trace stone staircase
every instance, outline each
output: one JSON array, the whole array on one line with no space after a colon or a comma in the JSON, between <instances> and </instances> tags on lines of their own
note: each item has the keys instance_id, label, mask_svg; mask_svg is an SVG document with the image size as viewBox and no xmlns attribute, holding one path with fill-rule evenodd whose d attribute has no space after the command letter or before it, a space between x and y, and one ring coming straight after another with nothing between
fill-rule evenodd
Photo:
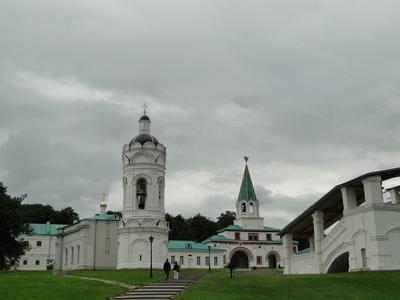
<instances>
[{"instance_id":1,"label":"stone staircase","mask_svg":"<svg viewBox=\"0 0 400 300\"><path fill-rule=\"evenodd\" d=\"M195 273L187 274L184 279L164 281L154 282L131 291L119 296L112 298L112 300L128 300L132 299L139 300L139 299L146 300L162 300L171 299L179 293L183 291L186 287L204 275L204 273L197 272Z\"/></svg>"}]
</instances>

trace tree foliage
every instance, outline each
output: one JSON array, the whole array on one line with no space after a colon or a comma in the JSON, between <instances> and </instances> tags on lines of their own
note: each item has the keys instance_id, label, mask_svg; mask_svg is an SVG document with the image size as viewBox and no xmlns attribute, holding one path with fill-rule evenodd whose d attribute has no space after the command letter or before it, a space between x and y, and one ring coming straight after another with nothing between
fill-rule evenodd
<instances>
[{"instance_id":1,"label":"tree foliage","mask_svg":"<svg viewBox=\"0 0 400 300\"><path fill-rule=\"evenodd\" d=\"M218 230L230 225L233 224L233 220L235 219L235 213L230 211L226 211L225 213L221 213L216 222L200 214L194 216L189 218L186 218L181 215L173 216L169 214L166 214L166 221L169 222L170 231L169 235L169 239L174 240L192 240L198 242L200 242L213 235L217 233Z\"/></svg>"},{"instance_id":2,"label":"tree foliage","mask_svg":"<svg viewBox=\"0 0 400 300\"><path fill-rule=\"evenodd\" d=\"M7 189L0 181L0 270L8 269L16 264L20 258L29 247L29 244L20 237L24 234L29 234L31 230L18 211L21 207L21 203L27 195L23 195L19 197L12 197L7 194Z\"/></svg>"},{"instance_id":3,"label":"tree foliage","mask_svg":"<svg viewBox=\"0 0 400 300\"><path fill-rule=\"evenodd\" d=\"M74 221L79 221L79 216L71 207L67 207L63 209L59 210L55 210L52 206L48 205L36 204L22 204L19 209L19 213L26 224L27 223L45 223L48 221L54 224L67 224L69 225L74 223Z\"/></svg>"}]
</instances>

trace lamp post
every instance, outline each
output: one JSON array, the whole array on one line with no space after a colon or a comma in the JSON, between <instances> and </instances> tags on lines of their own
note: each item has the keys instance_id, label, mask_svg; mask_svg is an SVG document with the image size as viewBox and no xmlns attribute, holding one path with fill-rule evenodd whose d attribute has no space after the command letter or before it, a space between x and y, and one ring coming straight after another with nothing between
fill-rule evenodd
<instances>
[{"instance_id":1,"label":"lamp post","mask_svg":"<svg viewBox=\"0 0 400 300\"><path fill-rule=\"evenodd\" d=\"M209 271L211 271L211 257L210 253L211 247L212 246L208 245L209 255Z\"/></svg>"},{"instance_id":2,"label":"lamp post","mask_svg":"<svg viewBox=\"0 0 400 300\"><path fill-rule=\"evenodd\" d=\"M153 278L153 274L152 261L152 244L154 240L154 237L152 235L149 237L150 247L150 278Z\"/></svg>"}]
</instances>

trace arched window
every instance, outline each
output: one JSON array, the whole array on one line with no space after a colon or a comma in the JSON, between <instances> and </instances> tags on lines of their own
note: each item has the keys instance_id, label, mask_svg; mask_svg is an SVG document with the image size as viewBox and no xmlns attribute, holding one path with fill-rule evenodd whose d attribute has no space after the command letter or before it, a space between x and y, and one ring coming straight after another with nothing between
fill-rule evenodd
<instances>
[{"instance_id":1,"label":"arched window","mask_svg":"<svg viewBox=\"0 0 400 300\"><path fill-rule=\"evenodd\" d=\"M65 248L65 263L63 264L67 265L68 259L68 250L69 249Z\"/></svg>"},{"instance_id":2,"label":"arched window","mask_svg":"<svg viewBox=\"0 0 400 300\"><path fill-rule=\"evenodd\" d=\"M144 178L140 178L137 182L137 196L138 208L141 209L145 209L145 205L147 193L147 183L145 179Z\"/></svg>"},{"instance_id":3,"label":"arched window","mask_svg":"<svg viewBox=\"0 0 400 300\"><path fill-rule=\"evenodd\" d=\"M246 203L242 203L241 206L242 213L245 213L246 211Z\"/></svg>"},{"instance_id":4,"label":"arched window","mask_svg":"<svg viewBox=\"0 0 400 300\"><path fill-rule=\"evenodd\" d=\"M163 196L164 192L164 179L163 177L159 177L158 179L159 195L159 200L161 200Z\"/></svg>"},{"instance_id":5,"label":"arched window","mask_svg":"<svg viewBox=\"0 0 400 300\"><path fill-rule=\"evenodd\" d=\"M254 205L251 201L249 208L250 215L251 214L255 213L254 212Z\"/></svg>"}]
</instances>

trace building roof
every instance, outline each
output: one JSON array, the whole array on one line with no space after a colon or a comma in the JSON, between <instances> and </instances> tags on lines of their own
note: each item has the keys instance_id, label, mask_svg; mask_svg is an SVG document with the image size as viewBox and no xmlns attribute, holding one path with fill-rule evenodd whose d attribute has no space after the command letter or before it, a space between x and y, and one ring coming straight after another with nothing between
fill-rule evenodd
<instances>
[{"instance_id":1,"label":"building roof","mask_svg":"<svg viewBox=\"0 0 400 300\"><path fill-rule=\"evenodd\" d=\"M98 213L100 214L96 214L92 217L86 219L93 220L115 220L113 216L113 215L108 214L104 213Z\"/></svg>"},{"instance_id":2,"label":"building roof","mask_svg":"<svg viewBox=\"0 0 400 300\"><path fill-rule=\"evenodd\" d=\"M245 201L248 202L253 201L257 201L256 195L254 189L249 171L248 166L246 161L245 169L244 172L240 189L238 197L237 202Z\"/></svg>"},{"instance_id":3,"label":"building roof","mask_svg":"<svg viewBox=\"0 0 400 300\"><path fill-rule=\"evenodd\" d=\"M355 178L341 184L337 185L313 204L286 226L278 233L282 236L287 233L291 233L297 237L306 237L313 233L313 229L312 214L318 210L325 212L330 212L324 214L324 227L327 228L341 218L343 213L343 204L341 192L341 188L346 187L354 188L356 195L357 205L359 205L365 201L362 180L372 176L381 176L383 181L400 176L400 168L393 168L379 171L370 172Z\"/></svg>"},{"instance_id":4,"label":"building roof","mask_svg":"<svg viewBox=\"0 0 400 300\"><path fill-rule=\"evenodd\" d=\"M221 241L232 240L227 238L223 235L214 235L206 239L206 241Z\"/></svg>"},{"instance_id":5,"label":"building roof","mask_svg":"<svg viewBox=\"0 0 400 300\"><path fill-rule=\"evenodd\" d=\"M298 254L303 254L310 253L311 252L310 248L305 248L305 249L298 251Z\"/></svg>"},{"instance_id":6,"label":"building roof","mask_svg":"<svg viewBox=\"0 0 400 300\"><path fill-rule=\"evenodd\" d=\"M198 243L193 241L183 240L169 240L168 243L168 249L170 250L189 251L187 250L200 251L209 251L208 245L202 243ZM210 250L213 251L226 251L223 249L221 249L214 247L211 246Z\"/></svg>"},{"instance_id":7,"label":"building roof","mask_svg":"<svg viewBox=\"0 0 400 300\"><path fill-rule=\"evenodd\" d=\"M255 232L259 231L264 232L278 232L281 230L276 228L265 226L262 228L255 229L253 228L242 228L241 226L237 225L230 225L222 229L218 230L218 232L229 231L238 231Z\"/></svg>"},{"instance_id":8,"label":"building roof","mask_svg":"<svg viewBox=\"0 0 400 300\"><path fill-rule=\"evenodd\" d=\"M39 235L56 235L57 233L57 229L67 226L66 224L53 224L47 223L49 224L30 223L30 227L33 229L32 234Z\"/></svg>"},{"instance_id":9,"label":"building roof","mask_svg":"<svg viewBox=\"0 0 400 300\"><path fill-rule=\"evenodd\" d=\"M142 145L147 142L152 142L156 145L160 144L156 137L150 135L145 133L142 133L135 137L130 141L129 146L133 145L136 142L140 143Z\"/></svg>"}]
</instances>

